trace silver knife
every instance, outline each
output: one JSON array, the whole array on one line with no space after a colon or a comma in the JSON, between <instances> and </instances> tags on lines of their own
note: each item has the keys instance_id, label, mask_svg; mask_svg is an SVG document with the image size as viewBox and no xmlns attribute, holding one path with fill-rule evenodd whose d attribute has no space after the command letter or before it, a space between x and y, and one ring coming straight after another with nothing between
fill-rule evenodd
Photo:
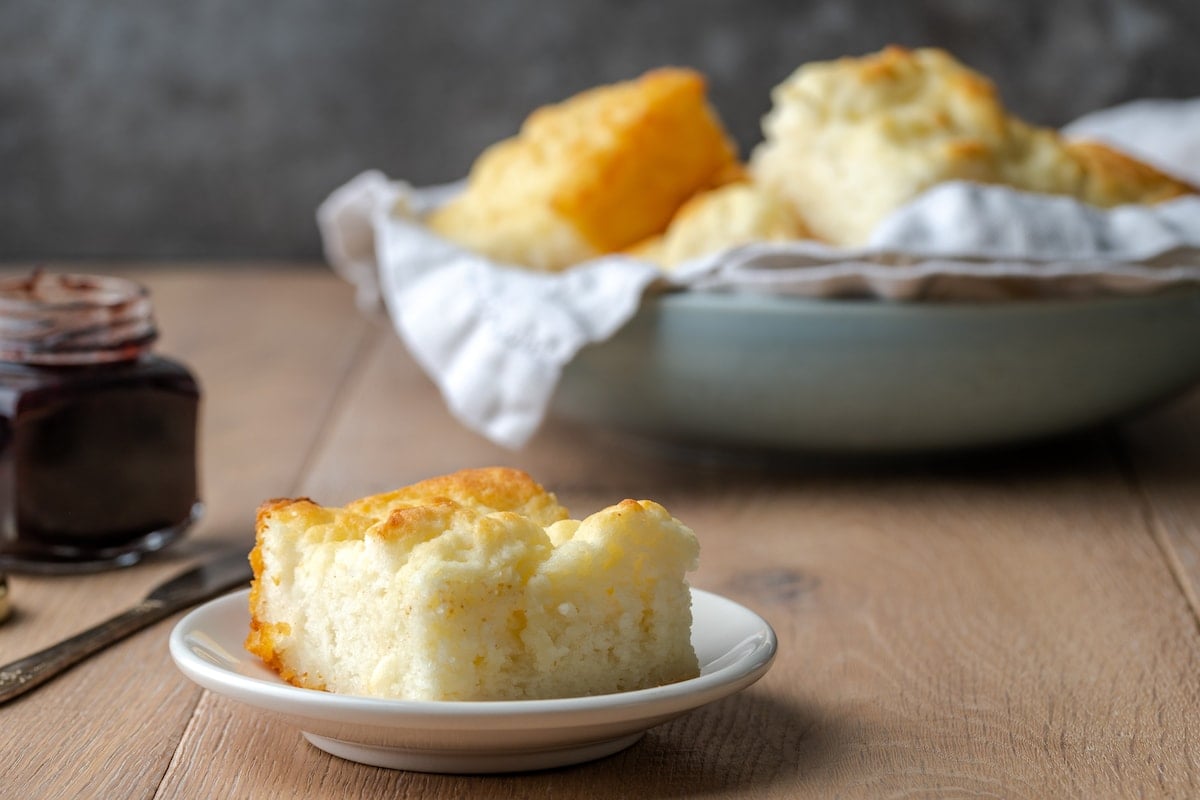
<instances>
[{"instance_id":1,"label":"silver knife","mask_svg":"<svg viewBox=\"0 0 1200 800\"><path fill-rule=\"evenodd\" d=\"M0 705L40 685L96 652L172 614L249 582L252 575L246 552L241 551L220 557L185 572L155 588L135 606L93 627L48 648L0 667Z\"/></svg>"}]
</instances>

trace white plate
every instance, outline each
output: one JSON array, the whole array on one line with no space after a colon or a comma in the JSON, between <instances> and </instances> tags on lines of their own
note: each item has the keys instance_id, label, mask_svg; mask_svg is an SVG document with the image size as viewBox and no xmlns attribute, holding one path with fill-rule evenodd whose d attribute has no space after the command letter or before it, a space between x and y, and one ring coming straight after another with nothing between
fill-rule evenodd
<instances>
[{"instance_id":1,"label":"white plate","mask_svg":"<svg viewBox=\"0 0 1200 800\"><path fill-rule=\"evenodd\" d=\"M776 649L776 636L767 622L753 612L725 598L693 588L693 642L702 667L698 678L665 686L611 695L532 701L453 702L390 700L334 694L289 686L242 647L249 628L248 590L218 598L192 611L177 624L170 636L170 653L183 673L205 688L270 713L299 728L313 745L336 756L376 766L426 772L482 773L525 771L568 765L610 755L636 742L647 729L751 685L770 668Z\"/></svg>"},{"instance_id":2,"label":"white plate","mask_svg":"<svg viewBox=\"0 0 1200 800\"><path fill-rule=\"evenodd\" d=\"M632 321L609 341L585 348L565 370L554 401L554 410L565 418L658 439L703 446L868 453L924 451L1008 444L1064 434L1121 419L1181 392L1200 380L1200 287L1191 285L1147 295L986 303L900 303L689 292L650 297Z\"/></svg>"}]
</instances>

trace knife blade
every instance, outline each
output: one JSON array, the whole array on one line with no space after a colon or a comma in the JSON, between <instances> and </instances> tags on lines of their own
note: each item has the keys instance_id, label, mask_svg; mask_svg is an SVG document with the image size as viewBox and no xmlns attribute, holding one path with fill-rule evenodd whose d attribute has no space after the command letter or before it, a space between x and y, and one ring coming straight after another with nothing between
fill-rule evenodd
<instances>
[{"instance_id":1,"label":"knife blade","mask_svg":"<svg viewBox=\"0 0 1200 800\"><path fill-rule=\"evenodd\" d=\"M37 687L98 651L172 614L249 582L253 574L245 551L237 551L219 557L186 571L154 588L136 605L93 627L43 650L0 667L0 705Z\"/></svg>"}]
</instances>

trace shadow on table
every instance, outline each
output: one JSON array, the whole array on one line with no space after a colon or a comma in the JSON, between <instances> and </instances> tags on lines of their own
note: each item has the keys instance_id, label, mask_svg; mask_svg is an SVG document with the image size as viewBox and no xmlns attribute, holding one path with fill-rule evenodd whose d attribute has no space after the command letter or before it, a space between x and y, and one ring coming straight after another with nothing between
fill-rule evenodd
<instances>
[{"instance_id":1,"label":"shadow on table","mask_svg":"<svg viewBox=\"0 0 1200 800\"><path fill-rule=\"evenodd\" d=\"M972 447L909 451L831 450L782 450L700 446L615 433L608 435L610 446L615 449L688 467L721 470L756 470L799 473L818 472L903 471L923 468L985 462L1007 462L1058 453L1069 454L1080 449L1086 449L1111 440L1119 430L1119 426L1102 426L1064 435L1022 442Z\"/></svg>"},{"instance_id":2,"label":"shadow on table","mask_svg":"<svg viewBox=\"0 0 1200 800\"><path fill-rule=\"evenodd\" d=\"M1052 478L1112 468L1114 461L1124 461L1123 435L1120 428L1107 427L1031 443L953 451L897 454L843 454L695 448L620 435L594 436L586 442L591 451L602 454L594 459L605 464L603 475L588 474L589 482L600 480L618 484L612 491L635 490L645 495L688 487L701 494L777 489L807 484L813 480L889 482L930 479L972 482L1019 476L1027 479Z\"/></svg>"},{"instance_id":3,"label":"shadow on table","mask_svg":"<svg viewBox=\"0 0 1200 800\"><path fill-rule=\"evenodd\" d=\"M805 774L818 770L836 757L836 742L846 741L845 721L832 720L816 711L756 692L745 692L698 709L648 732L642 740L615 756L573 767L518 775L460 778L464 797L490 784L499 796L554 796L556 788L577 793L579 784L586 784L589 798L664 798L706 796L728 790L762 790L774 785L795 786Z\"/></svg>"}]
</instances>

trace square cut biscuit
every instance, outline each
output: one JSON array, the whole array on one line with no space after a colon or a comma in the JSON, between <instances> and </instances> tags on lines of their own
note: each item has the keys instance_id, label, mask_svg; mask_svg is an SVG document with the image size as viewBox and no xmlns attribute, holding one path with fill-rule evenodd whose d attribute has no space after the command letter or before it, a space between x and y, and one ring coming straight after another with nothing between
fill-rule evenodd
<instances>
[{"instance_id":1,"label":"square cut biscuit","mask_svg":"<svg viewBox=\"0 0 1200 800\"><path fill-rule=\"evenodd\" d=\"M426 219L430 228L442 236L498 260L542 270L558 270L600 254L618 252L664 229L678 208L693 194L741 175L736 150L708 102L704 77L689 69L663 68L633 80L587 90L561 103L537 109L527 118L518 135L489 147L473 164L465 191Z\"/></svg>"},{"instance_id":2,"label":"square cut biscuit","mask_svg":"<svg viewBox=\"0 0 1200 800\"><path fill-rule=\"evenodd\" d=\"M258 510L247 648L293 685L341 693L420 700L497 700L582 696L645 688L695 677L700 669L691 642L690 592L684 574L696 566L699 546L692 532L655 502L627 500L578 521L528 475L509 468L466 470L332 509L306 499L269 501Z\"/></svg>"},{"instance_id":3,"label":"square cut biscuit","mask_svg":"<svg viewBox=\"0 0 1200 800\"><path fill-rule=\"evenodd\" d=\"M1024 191L1068 195L1101 207L1130 202L1156 202L1191 192L1191 188L1145 165L1106 149L1065 141L1056 131L1030 125L1007 113L993 84L940 50L891 47L871 56L805 64L772 91L773 107L764 120L765 141L752 154L750 170L757 183L787 199L817 239L844 246L864 245L884 217L928 188L943 181L964 180L1007 185Z\"/></svg>"}]
</instances>

